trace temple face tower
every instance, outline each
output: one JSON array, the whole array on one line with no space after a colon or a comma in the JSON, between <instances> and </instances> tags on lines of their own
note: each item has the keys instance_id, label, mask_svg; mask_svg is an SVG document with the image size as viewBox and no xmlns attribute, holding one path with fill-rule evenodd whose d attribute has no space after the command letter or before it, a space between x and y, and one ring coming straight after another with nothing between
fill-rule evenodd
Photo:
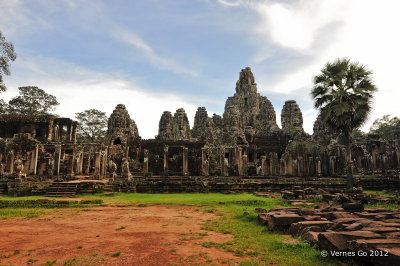
<instances>
[{"instance_id":1,"label":"temple face tower","mask_svg":"<svg viewBox=\"0 0 400 266\"><path fill-rule=\"evenodd\" d=\"M303 120L302 113L297 103L293 100L288 100L290 101L286 101L284 105L282 110L281 115L282 130L289 133L299 132L303 132Z\"/></svg>"},{"instance_id":2,"label":"temple face tower","mask_svg":"<svg viewBox=\"0 0 400 266\"><path fill-rule=\"evenodd\" d=\"M183 108L178 108L175 113L173 117L170 111L165 111L162 115L160 119L159 126L159 133L156 139L167 140L188 140L191 138L189 121L186 113Z\"/></svg>"},{"instance_id":3,"label":"temple face tower","mask_svg":"<svg viewBox=\"0 0 400 266\"><path fill-rule=\"evenodd\" d=\"M135 121L131 119L128 112L124 104L118 104L115 108L108 121L107 139L110 145L117 145L119 144L126 145L130 139L136 139L140 138L137 127Z\"/></svg>"},{"instance_id":4,"label":"temple face tower","mask_svg":"<svg viewBox=\"0 0 400 266\"><path fill-rule=\"evenodd\" d=\"M195 115L193 128L191 132L192 137L196 138L201 141L211 142L215 142L216 138L215 134L214 123L213 119L209 117L207 111L205 107L198 107L198 108Z\"/></svg>"},{"instance_id":5,"label":"temple face tower","mask_svg":"<svg viewBox=\"0 0 400 266\"><path fill-rule=\"evenodd\" d=\"M228 98L225 105L224 120L228 117L232 117L232 106L236 109L239 117L238 128L232 131L228 124L224 126L226 132L233 131L238 133L240 135L250 132L255 135L268 135L275 131L279 130L279 129L276 123L276 113L271 103L267 97L260 95L257 91L257 86L255 82L253 74L250 68L248 67L242 69L239 75L239 79L236 84L236 92L233 96Z\"/></svg>"},{"instance_id":6,"label":"temple face tower","mask_svg":"<svg viewBox=\"0 0 400 266\"><path fill-rule=\"evenodd\" d=\"M189 121L186 113L184 109L180 108L176 110L176 111L173 118L173 124L172 128L173 132L173 139L176 140L187 140L191 138Z\"/></svg>"},{"instance_id":7,"label":"temple face tower","mask_svg":"<svg viewBox=\"0 0 400 266\"><path fill-rule=\"evenodd\" d=\"M167 111L164 111L160 119L159 124L159 129L157 137L157 139L164 140L168 140L172 138L172 122L173 118L171 112Z\"/></svg>"}]
</instances>

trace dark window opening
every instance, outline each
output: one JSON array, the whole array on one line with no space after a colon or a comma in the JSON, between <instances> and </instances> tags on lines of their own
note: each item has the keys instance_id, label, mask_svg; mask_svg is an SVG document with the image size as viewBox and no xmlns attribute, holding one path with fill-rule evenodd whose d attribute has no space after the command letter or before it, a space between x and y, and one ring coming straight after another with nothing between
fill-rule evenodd
<instances>
[{"instance_id":1,"label":"dark window opening","mask_svg":"<svg viewBox=\"0 0 400 266\"><path fill-rule=\"evenodd\" d=\"M118 145L122 144L122 142L120 138L116 138L118 139L115 139L113 143L114 145Z\"/></svg>"},{"instance_id":2,"label":"dark window opening","mask_svg":"<svg viewBox=\"0 0 400 266\"><path fill-rule=\"evenodd\" d=\"M246 98L244 98L245 104L245 106L248 106L248 99Z\"/></svg>"},{"instance_id":3,"label":"dark window opening","mask_svg":"<svg viewBox=\"0 0 400 266\"><path fill-rule=\"evenodd\" d=\"M253 162L253 153L249 153L248 158L249 158L249 162Z\"/></svg>"},{"instance_id":4,"label":"dark window opening","mask_svg":"<svg viewBox=\"0 0 400 266\"><path fill-rule=\"evenodd\" d=\"M229 159L229 153L225 153L225 158Z\"/></svg>"}]
</instances>

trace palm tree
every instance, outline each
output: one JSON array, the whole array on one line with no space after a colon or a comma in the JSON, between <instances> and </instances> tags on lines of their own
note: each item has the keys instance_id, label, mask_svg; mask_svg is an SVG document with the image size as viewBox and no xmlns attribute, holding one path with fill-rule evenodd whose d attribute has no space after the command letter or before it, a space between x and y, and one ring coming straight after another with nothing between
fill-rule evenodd
<instances>
[{"instance_id":1,"label":"palm tree","mask_svg":"<svg viewBox=\"0 0 400 266\"><path fill-rule=\"evenodd\" d=\"M346 150L347 172L347 187L351 189L354 185L352 171L351 146L351 135L353 131L363 125L367 119L371 110L373 94L377 90L371 78L372 72L362 65L357 62L351 62L346 58L336 60L332 63L328 62L322 70L320 74L314 77L314 85L311 94L315 101L314 106L320 111L321 117L328 127L342 136Z\"/></svg>"}]
</instances>

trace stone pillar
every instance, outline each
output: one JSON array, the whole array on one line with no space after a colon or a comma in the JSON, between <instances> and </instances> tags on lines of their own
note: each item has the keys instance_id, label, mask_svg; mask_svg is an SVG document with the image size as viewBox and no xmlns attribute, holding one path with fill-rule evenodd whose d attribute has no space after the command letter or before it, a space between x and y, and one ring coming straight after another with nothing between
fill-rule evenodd
<instances>
[{"instance_id":1,"label":"stone pillar","mask_svg":"<svg viewBox=\"0 0 400 266\"><path fill-rule=\"evenodd\" d=\"M202 159L201 157L202 163L202 175L205 176L209 176L209 164L207 158L207 152L205 148L202 148Z\"/></svg>"},{"instance_id":2,"label":"stone pillar","mask_svg":"<svg viewBox=\"0 0 400 266\"><path fill-rule=\"evenodd\" d=\"M100 152L96 152L95 155L94 169L94 173L95 177L99 177L100 175L100 166L101 160L100 156L101 156Z\"/></svg>"},{"instance_id":3,"label":"stone pillar","mask_svg":"<svg viewBox=\"0 0 400 266\"><path fill-rule=\"evenodd\" d=\"M221 176L227 176L229 175L228 170L229 162L228 158L225 158L225 152L223 149L222 152L220 154L220 160Z\"/></svg>"},{"instance_id":4,"label":"stone pillar","mask_svg":"<svg viewBox=\"0 0 400 266\"><path fill-rule=\"evenodd\" d=\"M74 172L75 156L75 150L73 150L71 155L70 158L70 168L69 172L70 176L74 176L75 172Z\"/></svg>"},{"instance_id":5,"label":"stone pillar","mask_svg":"<svg viewBox=\"0 0 400 266\"><path fill-rule=\"evenodd\" d=\"M37 168L38 158L38 154L39 148L37 143L36 145L34 155L34 162L33 175L36 175L37 173Z\"/></svg>"},{"instance_id":6,"label":"stone pillar","mask_svg":"<svg viewBox=\"0 0 400 266\"><path fill-rule=\"evenodd\" d=\"M72 127L71 138L71 142L76 143L77 124L75 123L73 123Z\"/></svg>"},{"instance_id":7,"label":"stone pillar","mask_svg":"<svg viewBox=\"0 0 400 266\"><path fill-rule=\"evenodd\" d=\"M67 126L66 139L67 142L71 142L71 138L72 140L71 136L72 130L72 126L70 122Z\"/></svg>"},{"instance_id":8,"label":"stone pillar","mask_svg":"<svg viewBox=\"0 0 400 266\"><path fill-rule=\"evenodd\" d=\"M84 171L84 174L89 175L90 175L90 171L91 157L90 153L87 153L86 163Z\"/></svg>"},{"instance_id":9,"label":"stone pillar","mask_svg":"<svg viewBox=\"0 0 400 266\"><path fill-rule=\"evenodd\" d=\"M165 176L169 175L168 174L168 146L164 146L163 161L163 171Z\"/></svg>"},{"instance_id":10,"label":"stone pillar","mask_svg":"<svg viewBox=\"0 0 400 266\"><path fill-rule=\"evenodd\" d=\"M54 120L50 120L50 122L48 127L47 136L46 135L47 139L48 142L52 142L53 140L53 132L54 124Z\"/></svg>"},{"instance_id":11,"label":"stone pillar","mask_svg":"<svg viewBox=\"0 0 400 266\"><path fill-rule=\"evenodd\" d=\"M83 172L83 162L84 156L82 155L84 155L83 151L82 151L79 156L78 172L78 173L80 176Z\"/></svg>"},{"instance_id":12,"label":"stone pillar","mask_svg":"<svg viewBox=\"0 0 400 266\"><path fill-rule=\"evenodd\" d=\"M149 151L146 149L144 149L143 167L143 175L146 176L148 175L149 171L149 164L148 166L149 158Z\"/></svg>"},{"instance_id":13,"label":"stone pillar","mask_svg":"<svg viewBox=\"0 0 400 266\"><path fill-rule=\"evenodd\" d=\"M59 175L60 173L61 154L62 150L61 148L61 144L59 145L55 145L55 157L54 155L56 162L55 160L56 164L55 167L56 171L56 175Z\"/></svg>"},{"instance_id":14,"label":"stone pillar","mask_svg":"<svg viewBox=\"0 0 400 266\"><path fill-rule=\"evenodd\" d=\"M280 172L278 173L282 176L285 176L287 174L286 163L285 159L282 157L280 160Z\"/></svg>"},{"instance_id":15,"label":"stone pillar","mask_svg":"<svg viewBox=\"0 0 400 266\"><path fill-rule=\"evenodd\" d=\"M188 149L187 147L183 147L182 156L183 157L182 164L183 164L182 166L182 170L183 176L187 176L188 174Z\"/></svg>"},{"instance_id":16,"label":"stone pillar","mask_svg":"<svg viewBox=\"0 0 400 266\"><path fill-rule=\"evenodd\" d=\"M248 158L247 154L243 154L242 157L242 175L248 175Z\"/></svg>"},{"instance_id":17,"label":"stone pillar","mask_svg":"<svg viewBox=\"0 0 400 266\"><path fill-rule=\"evenodd\" d=\"M236 161L236 164L238 168L238 173L239 175L243 175L243 170L242 172L243 165L242 158L243 160L242 155L242 149L243 148L240 147L236 148L236 153L235 157Z\"/></svg>"},{"instance_id":18,"label":"stone pillar","mask_svg":"<svg viewBox=\"0 0 400 266\"><path fill-rule=\"evenodd\" d=\"M321 175L321 171L322 173L321 168L321 162L320 158L317 158L316 163L316 172L318 177L322 176Z\"/></svg>"},{"instance_id":19,"label":"stone pillar","mask_svg":"<svg viewBox=\"0 0 400 266\"><path fill-rule=\"evenodd\" d=\"M14 161L15 157L14 155L14 151L12 151L14 150L10 151L7 157L7 161L6 172L11 174L14 173Z\"/></svg>"},{"instance_id":20,"label":"stone pillar","mask_svg":"<svg viewBox=\"0 0 400 266\"><path fill-rule=\"evenodd\" d=\"M105 177L106 176L107 166L107 161L108 153L107 148L102 154L102 162L101 173L101 177Z\"/></svg>"},{"instance_id":21,"label":"stone pillar","mask_svg":"<svg viewBox=\"0 0 400 266\"><path fill-rule=\"evenodd\" d=\"M266 176L267 174L266 156L264 155L263 155L259 158L261 158L261 174L262 176Z\"/></svg>"}]
</instances>

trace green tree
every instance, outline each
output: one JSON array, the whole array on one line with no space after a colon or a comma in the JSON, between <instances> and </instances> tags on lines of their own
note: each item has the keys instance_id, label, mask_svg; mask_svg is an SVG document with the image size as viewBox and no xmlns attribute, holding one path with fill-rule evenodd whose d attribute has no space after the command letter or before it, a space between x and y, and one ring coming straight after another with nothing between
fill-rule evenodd
<instances>
[{"instance_id":1,"label":"green tree","mask_svg":"<svg viewBox=\"0 0 400 266\"><path fill-rule=\"evenodd\" d=\"M353 188L354 182L352 172L351 146L352 140L351 136L354 130L364 124L368 117L371 109L373 94L377 89L371 78L372 72L362 65L357 62L352 62L346 58L336 60L332 63L328 62L322 70L320 74L314 77L314 85L311 94L315 102L314 103L315 108L319 109L322 119L329 128L341 135L343 141L346 148L347 174L347 188Z\"/></svg>"},{"instance_id":2,"label":"green tree","mask_svg":"<svg viewBox=\"0 0 400 266\"><path fill-rule=\"evenodd\" d=\"M11 42L7 42L1 31L0 32L0 92L6 91L6 87L3 81L3 75L10 75L10 71L9 66L10 62L15 60L16 59L16 55L15 53L13 44Z\"/></svg>"},{"instance_id":3,"label":"green tree","mask_svg":"<svg viewBox=\"0 0 400 266\"><path fill-rule=\"evenodd\" d=\"M75 116L79 123L78 130L78 142L85 142L98 143L103 141L106 133L107 123L108 119L105 112L96 109L84 110L86 111L76 113Z\"/></svg>"},{"instance_id":4,"label":"green tree","mask_svg":"<svg viewBox=\"0 0 400 266\"><path fill-rule=\"evenodd\" d=\"M399 129L400 119L397 117L390 118L392 117L389 115L384 115L382 118L376 119L370 129L370 133L375 134L379 134L383 139L390 140L395 139L399 133Z\"/></svg>"},{"instance_id":5,"label":"green tree","mask_svg":"<svg viewBox=\"0 0 400 266\"><path fill-rule=\"evenodd\" d=\"M20 96L15 97L10 100L7 108L9 113L30 114L47 114L51 111L54 111L56 106L59 104L55 96L47 93L43 90L37 87L31 86L25 87L19 87L19 92Z\"/></svg>"}]
</instances>

